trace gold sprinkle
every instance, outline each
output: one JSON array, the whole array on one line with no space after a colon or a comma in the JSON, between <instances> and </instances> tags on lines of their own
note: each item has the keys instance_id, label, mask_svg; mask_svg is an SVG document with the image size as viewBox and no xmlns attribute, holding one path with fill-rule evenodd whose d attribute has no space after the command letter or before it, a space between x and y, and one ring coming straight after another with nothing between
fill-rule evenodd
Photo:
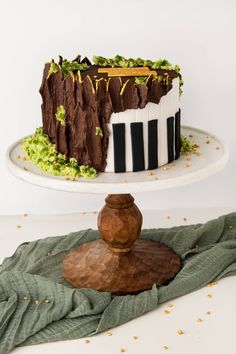
<instances>
[{"instance_id":1,"label":"gold sprinkle","mask_svg":"<svg viewBox=\"0 0 236 354\"><path fill-rule=\"evenodd\" d=\"M168 350L169 349L168 346L164 345L163 348L164 350Z\"/></svg>"},{"instance_id":2,"label":"gold sprinkle","mask_svg":"<svg viewBox=\"0 0 236 354\"><path fill-rule=\"evenodd\" d=\"M192 138L194 136L191 134L189 134L189 137Z\"/></svg>"},{"instance_id":3,"label":"gold sprinkle","mask_svg":"<svg viewBox=\"0 0 236 354\"><path fill-rule=\"evenodd\" d=\"M193 246L192 250L193 249L198 249L199 247L200 246L197 245Z\"/></svg>"},{"instance_id":4,"label":"gold sprinkle","mask_svg":"<svg viewBox=\"0 0 236 354\"><path fill-rule=\"evenodd\" d=\"M20 225L16 225L16 226L19 230L22 226Z\"/></svg>"},{"instance_id":5,"label":"gold sprinkle","mask_svg":"<svg viewBox=\"0 0 236 354\"><path fill-rule=\"evenodd\" d=\"M133 339L137 340L139 337L137 336L133 336Z\"/></svg>"},{"instance_id":6,"label":"gold sprinkle","mask_svg":"<svg viewBox=\"0 0 236 354\"><path fill-rule=\"evenodd\" d=\"M26 171L27 171L29 170L25 167L22 168Z\"/></svg>"},{"instance_id":7,"label":"gold sprinkle","mask_svg":"<svg viewBox=\"0 0 236 354\"><path fill-rule=\"evenodd\" d=\"M147 173L148 176L153 176L154 175L153 172L149 171Z\"/></svg>"},{"instance_id":8,"label":"gold sprinkle","mask_svg":"<svg viewBox=\"0 0 236 354\"><path fill-rule=\"evenodd\" d=\"M23 217L27 217L28 215L29 214L25 213L24 212Z\"/></svg>"},{"instance_id":9,"label":"gold sprinkle","mask_svg":"<svg viewBox=\"0 0 236 354\"><path fill-rule=\"evenodd\" d=\"M52 254L52 252L50 251L46 254L49 256L53 255Z\"/></svg>"},{"instance_id":10,"label":"gold sprinkle","mask_svg":"<svg viewBox=\"0 0 236 354\"><path fill-rule=\"evenodd\" d=\"M46 299L43 301L47 304L51 302L47 299Z\"/></svg>"},{"instance_id":11,"label":"gold sprinkle","mask_svg":"<svg viewBox=\"0 0 236 354\"><path fill-rule=\"evenodd\" d=\"M24 156L23 159L25 162L27 160L26 156Z\"/></svg>"},{"instance_id":12,"label":"gold sprinkle","mask_svg":"<svg viewBox=\"0 0 236 354\"><path fill-rule=\"evenodd\" d=\"M211 287L212 287L218 284L218 281L213 281L211 282L206 286Z\"/></svg>"},{"instance_id":13,"label":"gold sprinkle","mask_svg":"<svg viewBox=\"0 0 236 354\"><path fill-rule=\"evenodd\" d=\"M212 298L212 294L208 294L207 296L208 298Z\"/></svg>"},{"instance_id":14,"label":"gold sprinkle","mask_svg":"<svg viewBox=\"0 0 236 354\"><path fill-rule=\"evenodd\" d=\"M206 314L209 315L211 314L211 311L206 311Z\"/></svg>"},{"instance_id":15,"label":"gold sprinkle","mask_svg":"<svg viewBox=\"0 0 236 354\"><path fill-rule=\"evenodd\" d=\"M34 301L37 306L40 302L38 299Z\"/></svg>"},{"instance_id":16,"label":"gold sprinkle","mask_svg":"<svg viewBox=\"0 0 236 354\"><path fill-rule=\"evenodd\" d=\"M210 140L208 140L207 139L206 144L210 144Z\"/></svg>"},{"instance_id":17,"label":"gold sprinkle","mask_svg":"<svg viewBox=\"0 0 236 354\"><path fill-rule=\"evenodd\" d=\"M168 166L164 166L163 169L165 171L169 170L171 168Z\"/></svg>"},{"instance_id":18,"label":"gold sprinkle","mask_svg":"<svg viewBox=\"0 0 236 354\"><path fill-rule=\"evenodd\" d=\"M155 180L159 180L159 177L155 177Z\"/></svg>"},{"instance_id":19,"label":"gold sprinkle","mask_svg":"<svg viewBox=\"0 0 236 354\"><path fill-rule=\"evenodd\" d=\"M180 329L177 331L178 335L183 335L184 333L185 332L181 329Z\"/></svg>"},{"instance_id":20,"label":"gold sprinkle","mask_svg":"<svg viewBox=\"0 0 236 354\"><path fill-rule=\"evenodd\" d=\"M193 154L199 157L200 155L201 157L201 153L198 151L194 151Z\"/></svg>"},{"instance_id":21,"label":"gold sprinkle","mask_svg":"<svg viewBox=\"0 0 236 354\"><path fill-rule=\"evenodd\" d=\"M192 160L191 159L191 157L189 156L185 159L188 161Z\"/></svg>"},{"instance_id":22,"label":"gold sprinkle","mask_svg":"<svg viewBox=\"0 0 236 354\"><path fill-rule=\"evenodd\" d=\"M216 150L219 150L221 148L218 146L217 145Z\"/></svg>"},{"instance_id":23,"label":"gold sprinkle","mask_svg":"<svg viewBox=\"0 0 236 354\"><path fill-rule=\"evenodd\" d=\"M85 213L87 212L82 212L83 215L87 214Z\"/></svg>"},{"instance_id":24,"label":"gold sprinkle","mask_svg":"<svg viewBox=\"0 0 236 354\"><path fill-rule=\"evenodd\" d=\"M171 303L170 302L167 306L170 308L172 308L174 305Z\"/></svg>"},{"instance_id":25,"label":"gold sprinkle","mask_svg":"<svg viewBox=\"0 0 236 354\"><path fill-rule=\"evenodd\" d=\"M190 166L190 164L186 163L184 166L185 168L189 168Z\"/></svg>"},{"instance_id":26,"label":"gold sprinkle","mask_svg":"<svg viewBox=\"0 0 236 354\"><path fill-rule=\"evenodd\" d=\"M123 353L126 351L124 348L120 348L120 352Z\"/></svg>"},{"instance_id":27,"label":"gold sprinkle","mask_svg":"<svg viewBox=\"0 0 236 354\"><path fill-rule=\"evenodd\" d=\"M187 221L187 218L185 217L184 216L183 221Z\"/></svg>"},{"instance_id":28,"label":"gold sprinkle","mask_svg":"<svg viewBox=\"0 0 236 354\"><path fill-rule=\"evenodd\" d=\"M228 228L230 229L233 229L233 226L231 225L230 224Z\"/></svg>"},{"instance_id":29,"label":"gold sprinkle","mask_svg":"<svg viewBox=\"0 0 236 354\"><path fill-rule=\"evenodd\" d=\"M203 319L202 318L198 318L197 321L199 323L203 322Z\"/></svg>"},{"instance_id":30,"label":"gold sprinkle","mask_svg":"<svg viewBox=\"0 0 236 354\"><path fill-rule=\"evenodd\" d=\"M28 298L29 297L25 296L24 295L23 300L28 300Z\"/></svg>"},{"instance_id":31,"label":"gold sprinkle","mask_svg":"<svg viewBox=\"0 0 236 354\"><path fill-rule=\"evenodd\" d=\"M164 310L164 314L169 314L171 312L168 310Z\"/></svg>"},{"instance_id":32,"label":"gold sprinkle","mask_svg":"<svg viewBox=\"0 0 236 354\"><path fill-rule=\"evenodd\" d=\"M170 219L170 216L167 216L167 219Z\"/></svg>"},{"instance_id":33,"label":"gold sprinkle","mask_svg":"<svg viewBox=\"0 0 236 354\"><path fill-rule=\"evenodd\" d=\"M65 177L66 182L67 181L71 180L70 177Z\"/></svg>"},{"instance_id":34,"label":"gold sprinkle","mask_svg":"<svg viewBox=\"0 0 236 354\"><path fill-rule=\"evenodd\" d=\"M112 336L113 335L112 332L107 332L106 335L108 336Z\"/></svg>"},{"instance_id":35,"label":"gold sprinkle","mask_svg":"<svg viewBox=\"0 0 236 354\"><path fill-rule=\"evenodd\" d=\"M125 180L122 182L126 183L129 181Z\"/></svg>"},{"instance_id":36,"label":"gold sprinkle","mask_svg":"<svg viewBox=\"0 0 236 354\"><path fill-rule=\"evenodd\" d=\"M85 342L87 344L91 343L90 342L90 340L86 339Z\"/></svg>"},{"instance_id":37,"label":"gold sprinkle","mask_svg":"<svg viewBox=\"0 0 236 354\"><path fill-rule=\"evenodd\" d=\"M21 159L21 156L19 155L17 155L17 159Z\"/></svg>"}]
</instances>

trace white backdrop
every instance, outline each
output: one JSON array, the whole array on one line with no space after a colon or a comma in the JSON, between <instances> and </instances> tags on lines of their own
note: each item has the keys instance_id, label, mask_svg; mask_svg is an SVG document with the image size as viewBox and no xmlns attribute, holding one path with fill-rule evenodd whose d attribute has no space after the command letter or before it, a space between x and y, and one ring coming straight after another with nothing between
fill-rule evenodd
<instances>
[{"instance_id":1,"label":"white backdrop","mask_svg":"<svg viewBox=\"0 0 236 354\"><path fill-rule=\"evenodd\" d=\"M45 190L19 181L10 175L5 166L5 151L9 144L21 137L33 132L41 124L40 97L38 91L41 81L44 62L51 58L57 58L58 53L71 60L78 52L89 57L93 55L113 56L118 53L130 57L141 57L154 59L164 57L181 66L184 82L184 93L182 97L182 115L183 123L208 130L224 139L229 145L231 152L230 161L225 169L217 175L193 185L155 193L141 193L135 195L136 201L143 209L189 206L235 206L236 190L236 138L235 106L236 94L236 52L235 45L236 23L235 19L236 5L235 0L160 0L107 0L91 1L81 0L0 0L0 32L1 42L0 67L1 76L0 83L1 115L0 142L0 214L31 213L59 213L90 210L97 210L103 203L104 195L81 195Z\"/></svg>"}]
</instances>

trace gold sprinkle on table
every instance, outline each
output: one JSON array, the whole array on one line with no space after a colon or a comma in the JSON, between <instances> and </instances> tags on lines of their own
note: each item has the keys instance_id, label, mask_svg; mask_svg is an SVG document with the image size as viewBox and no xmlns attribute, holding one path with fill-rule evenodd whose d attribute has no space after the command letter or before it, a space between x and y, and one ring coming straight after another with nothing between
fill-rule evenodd
<instances>
[{"instance_id":1,"label":"gold sprinkle on table","mask_svg":"<svg viewBox=\"0 0 236 354\"><path fill-rule=\"evenodd\" d=\"M203 322L203 319L202 318L198 318L197 321L199 323Z\"/></svg>"},{"instance_id":2,"label":"gold sprinkle on table","mask_svg":"<svg viewBox=\"0 0 236 354\"><path fill-rule=\"evenodd\" d=\"M210 140L208 140L207 139L206 144L210 144Z\"/></svg>"},{"instance_id":3,"label":"gold sprinkle on table","mask_svg":"<svg viewBox=\"0 0 236 354\"><path fill-rule=\"evenodd\" d=\"M216 285L218 285L218 281L214 281L210 282L207 286L211 288L212 287Z\"/></svg>"},{"instance_id":4,"label":"gold sprinkle on table","mask_svg":"<svg viewBox=\"0 0 236 354\"><path fill-rule=\"evenodd\" d=\"M206 314L209 315L211 314L211 311L206 311Z\"/></svg>"},{"instance_id":5,"label":"gold sprinkle on table","mask_svg":"<svg viewBox=\"0 0 236 354\"><path fill-rule=\"evenodd\" d=\"M190 166L190 164L186 163L184 166L185 168L189 168Z\"/></svg>"},{"instance_id":6,"label":"gold sprinkle on table","mask_svg":"<svg viewBox=\"0 0 236 354\"><path fill-rule=\"evenodd\" d=\"M24 212L23 217L27 217L28 215L29 214L25 213Z\"/></svg>"},{"instance_id":7,"label":"gold sprinkle on table","mask_svg":"<svg viewBox=\"0 0 236 354\"><path fill-rule=\"evenodd\" d=\"M139 337L137 336L133 336L133 339L137 340Z\"/></svg>"},{"instance_id":8,"label":"gold sprinkle on table","mask_svg":"<svg viewBox=\"0 0 236 354\"><path fill-rule=\"evenodd\" d=\"M164 314L170 314L170 311L168 310L164 310Z\"/></svg>"},{"instance_id":9,"label":"gold sprinkle on table","mask_svg":"<svg viewBox=\"0 0 236 354\"><path fill-rule=\"evenodd\" d=\"M212 294L208 294L207 296L208 298L212 298Z\"/></svg>"},{"instance_id":10,"label":"gold sprinkle on table","mask_svg":"<svg viewBox=\"0 0 236 354\"><path fill-rule=\"evenodd\" d=\"M217 145L216 150L219 150L221 148L218 146Z\"/></svg>"},{"instance_id":11,"label":"gold sprinkle on table","mask_svg":"<svg viewBox=\"0 0 236 354\"><path fill-rule=\"evenodd\" d=\"M44 301L46 304L50 303L49 299L45 299Z\"/></svg>"},{"instance_id":12,"label":"gold sprinkle on table","mask_svg":"<svg viewBox=\"0 0 236 354\"><path fill-rule=\"evenodd\" d=\"M108 336L112 336L113 335L112 332L107 332L106 335Z\"/></svg>"},{"instance_id":13,"label":"gold sprinkle on table","mask_svg":"<svg viewBox=\"0 0 236 354\"><path fill-rule=\"evenodd\" d=\"M34 301L36 305L37 305L41 302L37 299Z\"/></svg>"},{"instance_id":14,"label":"gold sprinkle on table","mask_svg":"<svg viewBox=\"0 0 236 354\"><path fill-rule=\"evenodd\" d=\"M172 308L174 305L171 303L170 302L167 306L170 308Z\"/></svg>"},{"instance_id":15,"label":"gold sprinkle on table","mask_svg":"<svg viewBox=\"0 0 236 354\"><path fill-rule=\"evenodd\" d=\"M233 226L231 225L230 224L228 228L230 229L233 229Z\"/></svg>"},{"instance_id":16,"label":"gold sprinkle on table","mask_svg":"<svg viewBox=\"0 0 236 354\"><path fill-rule=\"evenodd\" d=\"M167 216L167 219L170 219L170 216Z\"/></svg>"},{"instance_id":17,"label":"gold sprinkle on table","mask_svg":"<svg viewBox=\"0 0 236 354\"><path fill-rule=\"evenodd\" d=\"M86 339L85 342L87 344L91 343L90 342L90 340Z\"/></svg>"},{"instance_id":18,"label":"gold sprinkle on table","mask_svg":"<svg viewBox=\"0 0 236 354\"><path fill-rule=\"evenodd\" d=\"M184 333L185 332L181 329L180 328L177 332L178 335L183 335Z\"/></svg>"},{"instance_id":19,"label":"gold sprinkle on table","mask_svg":"<svg viewBox=\"0 0 236 354\"><path fill-rule=\"evenodd\" d=\"M27 171L29 170L25 167L22 168L26 171Z\"/></svg>"},{"instance_id":20,"label":"gold sprinkle on table","mask_svg":"<svg viewBox=\"0 0 236 354\"><path fill-rule=\"evenodd\" d=\"M17 159L21 159L21 156L19 155L17 155Z\"/></svg>"},{"instance_id":21,"label":"gold sprinkle on table","mask_svg":"<svg viewBox=\"0 0 236 354\"><path fill-rule=\"evenodd\" d=\"M187 218L185 217L184 216L183 221L187 221Z\"/></svg>"},{"instance_id":22,"label":"gold sprinkle on table","mask_svg":"<svg viewBox=\"0 0 236 354\"><path fill-rule=\"evenodd\" d=\"M155 180L159 180L159 177L155 177Z\"/></svg>"},{"instance_id":23,"label":"gold sprinkle on table","mask_svg":"<svg viewBox=\"0 0 236 354\"><path fill-rule=\"evenodd\" d=\"M19 230L22 226L20 225L16 225L16 226Z\"/></svg>"},{"instance_id":24,"label":"gold sprinkle on table","mask_svg":"<svg viewBox=\"0 0 236 354\"><path fill-rule=\"evenodd\" d=\"M168 346L164 345L163 348L164 350L168 350Z\"/></svg>"},{"instance_id":25,"label":"gold sprinkle on table","mask_svg":"<svg viewBox=\"0 0 236 354\"><path fill-rule=\"evenodd\" d=\"M28 298L29 297L25 296L24 295L23 300L28 300Z\"/></svg>"},{"instance_id":26,"label":"gold sprinkle on table","mask_svg":"<svg viewBox=\"0 0 236 354\"><path fill-rule=\"evenodd\" d=\"M153 176L154 175L153 172L149 171L147 173L148 176Z\"/></svg>"},{"instance_id":27,"label":"gold sprinkle on table","mask_svg":"<svg viewBox=\"0 0 236 354\"><path fill-rule=\"evenodd\" d=\"M50 251L46 254L49 256L53 255L52 254L52 252Z\"/></svg>"},{"instance_id":28,"label":"gold sprinkle on table","mask_svg":"<svg viewBox=\"0 0 236 354\"><path fill-rule=\"evenodd\" d=\"M120 348L120 352L123 353L126 351L124 348Z\"/></svg>"}]
</instances>

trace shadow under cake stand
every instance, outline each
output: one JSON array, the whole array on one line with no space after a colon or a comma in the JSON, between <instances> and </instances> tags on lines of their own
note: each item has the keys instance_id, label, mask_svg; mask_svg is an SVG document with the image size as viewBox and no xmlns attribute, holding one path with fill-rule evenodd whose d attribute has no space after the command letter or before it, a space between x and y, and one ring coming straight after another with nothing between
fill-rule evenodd
<instances>
[{"instance_id":1,"label":"shadow under cake stand","mask_svg":"<svg viewBox=\"0 0 236 354\"><path fill-rule=\"evenodd\" d=\"M101 291L108 291L115 294L123 294L136 293L146 289L150 289L154 283L161 284L166 284L176 275L181 268L181 259L172 249L161 243L150 240L139 239L142 223L142 215L130 193L136 192L155 191L193 183L205 178L217 172L224 167L228 159L228 148L220 139L205 131L187 126L181 126L181 132L194 143L198 144L200 153L183 156L172 163L151 171L120 173L99 173L98 178L90 180L81 178L74 181L59 177L51 176L42 172L28 161L23 160L24 153L21 147L21 140L10 146L7 152L7 165L12 174L23 181L54 190L83 193L109 193L105 200L105 205L98 215L98 227L101 238L95 241L85 243L68 253L63 260L62 271L65 279L76 288L91 288Z\"/></svg>"}]
</instances>

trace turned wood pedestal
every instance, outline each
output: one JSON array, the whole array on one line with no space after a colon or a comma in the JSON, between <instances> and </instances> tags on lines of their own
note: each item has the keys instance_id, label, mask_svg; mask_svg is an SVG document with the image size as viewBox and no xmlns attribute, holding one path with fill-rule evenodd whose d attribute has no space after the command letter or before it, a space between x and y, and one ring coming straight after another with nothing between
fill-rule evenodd
<instances>
[{"instance_id":1,"label":"turned wood pedestal","mask_svg":"<svg viewBox=\"0 0 236 354\"><path fill-rule=\"evenodd\" d=\"M170 248L158 242L147 240L138 239L141 231L142 221L142 215L139 209L134 203L134 198L129 194L109 194L106 199L106 205L103 207L98 216L98 228L102 239L83 244L76 248L66 255L64 259L62 268L64 277L69 283L78 288L90 288L102 291L107 291L116 294L125 294L136 293L146 289L150 289L154 283L161 284L165 284L171 280L181 268L181 262L179 256Z\"/></svg>"}]
</instances>

